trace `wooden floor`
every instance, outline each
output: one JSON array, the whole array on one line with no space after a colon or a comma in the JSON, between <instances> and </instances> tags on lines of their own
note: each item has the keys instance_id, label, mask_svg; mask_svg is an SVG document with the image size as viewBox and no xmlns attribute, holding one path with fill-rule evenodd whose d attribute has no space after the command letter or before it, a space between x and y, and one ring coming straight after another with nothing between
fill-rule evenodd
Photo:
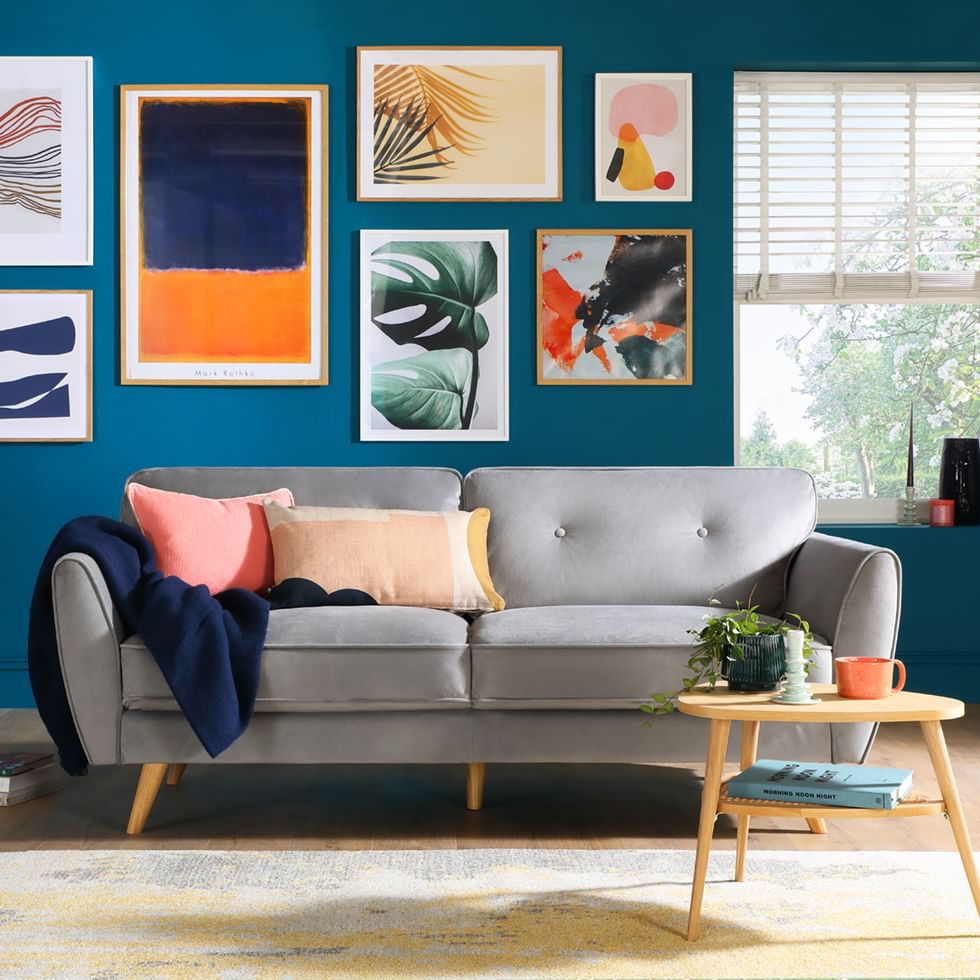
<instances>
[{"instance_id":1,"label":"wooden floor","mask_svg":"<svg viewBox=\"0 0 980 980\"><path fill-rule=\"evenodd\" d=\"M487 766L485 807L480 813L465 810L465 766L190 766L180 787L162 787L143 836L126 837L124 830L138 774L138 766L98 767L50 796L0 810L0 851L45 848L384 849L505 847L630 848L695 848L700 789L700 766L554 765L491 765ZM749 849L852 850L954 850L948 822L940 816L899 820L830 822L828 836L812 836L801 822L753 818ZM968 707L967 717L944 725L975 848L980 848L980 705ZM917 725L883 724L869 762L913 768L916 788L932 793L936 787ZM49 744L34 711L0 709L0 745L6 750L36 750ZM715 836L717 849L735 848L735 819L720 815Z\"/></svg>"}]
</instances>

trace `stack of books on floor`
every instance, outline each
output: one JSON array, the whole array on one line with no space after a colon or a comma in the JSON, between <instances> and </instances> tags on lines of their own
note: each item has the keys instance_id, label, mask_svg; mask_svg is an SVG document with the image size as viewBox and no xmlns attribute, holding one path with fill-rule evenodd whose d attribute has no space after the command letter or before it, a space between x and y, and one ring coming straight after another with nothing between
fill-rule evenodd
<instances>
[{"instance_id":1,"label":"stack of books on floor","mask_svg":"<svg viewBox=\"0 0 980 980\"><path fill-rule=\"evenodd\" d=\"M912 770L763 759L728 782L727 796L745 799L875 809L894 809L912 788Z\"/></svg>"},{"instance_id":2,"label":"stack of books on floor","mask_svg":"<svg viewBox=\"0 0 980 980\"><path fill-rule=\"evenodd\" d=\"M59 788L63 781L63 772L56 762L52 753L4 752L0 751L0 806L9 806L53 792Z\"/></svg>"}]
</instances>

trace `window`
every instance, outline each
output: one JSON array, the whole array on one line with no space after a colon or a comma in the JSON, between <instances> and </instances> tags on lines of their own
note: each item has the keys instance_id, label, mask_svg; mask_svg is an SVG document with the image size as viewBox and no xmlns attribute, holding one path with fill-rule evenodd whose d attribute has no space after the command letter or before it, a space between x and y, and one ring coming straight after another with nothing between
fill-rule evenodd
<instances>
[{"instance_id":1,"label":"window","mask_svg":"<svg viewBox=\"0 0 980 980\"><path fill-rule=\"evenodd\" d=\"M894 520L905 483L910 407L915 406L916 496L935 496L943 435L976 435L980 426L980 74L877 74L739 73L735 85L735 289L737 332L737 459L742 464L802 465L816 475L822 519Z\"/></svg>"}]
</instances>

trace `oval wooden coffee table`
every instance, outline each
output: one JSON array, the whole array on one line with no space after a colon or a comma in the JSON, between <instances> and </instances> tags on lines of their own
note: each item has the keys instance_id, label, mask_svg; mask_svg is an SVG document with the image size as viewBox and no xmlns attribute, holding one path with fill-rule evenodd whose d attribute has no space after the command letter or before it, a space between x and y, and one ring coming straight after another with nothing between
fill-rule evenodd
<instances>
[{"instance_id":1,"label":"oval wooden coffee table","mask_svg":"<svg viewBox=\"0 0 980 980\"><path fill-rule=\"evenodd\" d=\"M824 819L890 818L947 814L976 906L980 914L980 884L964 814L940 722L964 716L964 704L956 699L904 691L880 700L856 700L839 697L835 685L810 684L811 691L822 699L820 703L803 705L773 703L771 693L731 693L723 683L714 688L696 688L677 699L680 712L710 720L709 737L687 937L691 941L698 939L701 906L715 820L718 813L737 814L738 822L735 880L743 880L750 815L787 816L806 819L815 832L825 832ZM894 809L865 809L731 798L722 787L725 755L732 721L742 722L741 769L746 769L755 762L761 722L821 723L844 722L919 722L940 789L940 798L929 800L912 793Z\"/></svg>"}]
</instances>

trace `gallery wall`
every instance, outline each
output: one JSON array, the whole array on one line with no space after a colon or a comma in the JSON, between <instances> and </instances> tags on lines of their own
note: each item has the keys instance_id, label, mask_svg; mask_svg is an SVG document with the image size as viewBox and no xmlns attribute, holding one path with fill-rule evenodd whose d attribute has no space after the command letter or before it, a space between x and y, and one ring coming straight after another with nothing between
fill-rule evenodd
<instances>
[{"instance_id":1,"label":"gallery wall","mask_svg":"<svg viewBox=\"0 0 980 980\"><path fill-rule=\"evenodd\" d=\"M0 575L0 707L31 704L25 669L27 613L35 571L54 532L73 515L116 512L126 474L141 467L179 465L443 465L465 470L484 465L652 465L729 464L733 459L732 222L732 72L737 69L976 70L980 67L980 5L961 0L922 5L911 0L828 1L817 6L771 0L605 5L579 1L470 5L439 0L337 4L306 0L273 5L264 0L174 0L162 5L54 0L5 9L0 55L91 55L94 59L95 255L92 268L0 268L0 289L94 289L94 442L74 445L0 444L0 470L4 478ZM329 386L307 388L122 387L119 383L118 96L125 83L312 83L329 85ZM354 184L356 45L562 45L564 200L559 203L357 203ZM508 228L510 235L510 440L499 444L361 443L357 438L358 232L362 229ZM535 381L534 270L536 228L614 228L693 228L693 385L689 387L541 387ZM596 203L593 185L593 74L618 71L693 72L693 201L689 203ZM975 590L976 530L853 526L844 533L895 547L907 567L901 654L921 666L921 685L980 697L980 657L975 638L951 628L942 610L965 607Z\"/></svg>"}]
</instances>

